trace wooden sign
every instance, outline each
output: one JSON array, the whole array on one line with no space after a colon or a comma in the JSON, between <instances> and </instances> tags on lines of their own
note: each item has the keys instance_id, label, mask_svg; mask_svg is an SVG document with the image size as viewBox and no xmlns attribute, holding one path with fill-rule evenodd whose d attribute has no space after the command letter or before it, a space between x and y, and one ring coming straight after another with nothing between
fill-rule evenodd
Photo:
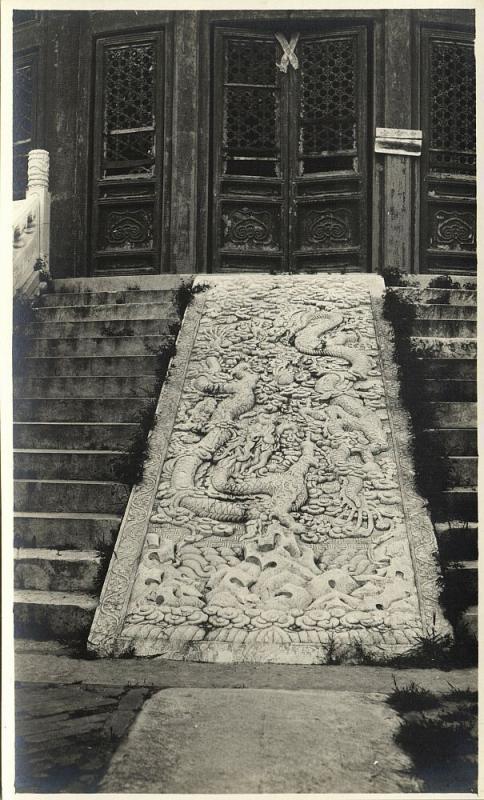
<instances>
[{"instance_id":1,"label":"wooden sign","mask_svg":"<svg viewBox=\"0 0 484 800\"><path fill-rule=\"evenodd\" d=\"M376 128L375 143L375 152L378 153L414 156L420 156L422 145L422 131L418 130L382 128Z\"/></svg>"}]
</instances>

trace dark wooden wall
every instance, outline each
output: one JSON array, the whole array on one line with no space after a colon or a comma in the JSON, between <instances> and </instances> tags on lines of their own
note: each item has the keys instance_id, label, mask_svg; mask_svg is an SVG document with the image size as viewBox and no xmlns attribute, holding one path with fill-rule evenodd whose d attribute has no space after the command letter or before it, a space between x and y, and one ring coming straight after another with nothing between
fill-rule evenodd
<instances>
[{"instance_id":1,"label":"dark wooden wall","mask_svg":"<svg viewBox=\"0 0 484 800\"><path fill-rule=\"evenodd\" d=\"M39 113L35 134L35 145L49 150L51 158L52 221L51 268L55 276L89 275L88 252L90 185L90 126L92 122L94 37L117 31L142 30L164 26L172 46L173 56L169 78L171 115L167 117L166 147L170 157L165 165L163 231L165 246L160 271L173 272L210 271L210 55L213 24L286 22L297 17L298 11L278 12L249 11L219 12L49 11L32 23L17 26L14 32L14 52L39 51ZM373 32L373 83L370 116L374 127L419 128L418 28L423 24L473 27L473 12L462 9L455 11L391 10L352 12L351 19L370 22ZM405 156L376 156L372 153L371 185L372 203L371 269L378 270L383 266L418 271L419 159ZM304 12L316 21L348 19L350 11Z\"/></svg>"}]
</instances>

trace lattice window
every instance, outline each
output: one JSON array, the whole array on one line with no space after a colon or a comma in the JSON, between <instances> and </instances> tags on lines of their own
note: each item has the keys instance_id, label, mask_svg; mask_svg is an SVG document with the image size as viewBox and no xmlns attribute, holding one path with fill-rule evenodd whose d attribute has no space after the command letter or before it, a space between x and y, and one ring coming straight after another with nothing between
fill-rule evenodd
<instances>
[{"instance_id":1,"label":"lattice window","mask_svg":"<svg viewBox=\"0 0 484 800\"><path fill-rule=\"evenodd\" d=\"M274 85L275 75L276 47L264 40L248 39L227 39L225 49L225 79L226 83L261 84Z\"/></svg>"},{"instance_id":2,"label":"lattice window","mask_svg":"<svg viewBox=\"0 0 484 800\"><path fill-rule=\"evenodd\" d=\"M136 174L144 175L153 173L155 154L155 95L157 55L155 42L148 43L120 44L107 47L104 54L104 147L103 160L104 176Z\"/></svg>"},{"instance_id":3,"label":"lattice window","mask_svg":"<svg viewBox=\"0 0 484 800\"><path fill-rule=\"evenodd\" d=\"M474 48L471 43L430 40L430 137L429 158L431 171L456 174L475 174L476 164L476 86Z\"/></svg>"},{"instance_id":4,"label":"lattice window","mask_svg":"<svg viewBox=\"0 0 484 800\"><path fill-rule=\"evenodd\" d=\"M35 105L36 77L37 64L36 55L19 57L14 63L13 76L13 172L14 198L24 197L27 185L27 159L29 150L34 147Z\"/></svg>"},{"instance_id":5,"label":"lattice window","mask_svg":"<svg viewBox=\"0 0 484 800\"><path fill-rule=\"evenodd\" d=\"M266 40L229 38L225 41L224 54L224 97L223 140L227 171L247 174L273 174L279 148L277 126L279 99L276 83L276 42Z\"/></svg>"},{"instance_id":6,"label":"lattice window","mask_svg":"<svg viewBox=\"0 0 484 800\"><path fill-rule=\"evenodd\" d=\"M356 43L354 38L345 37L336 39L302 40L298 51L301 75L300 130L300 154L309 157L337 154L348 155L356 154L357 143L356 138L357 108L356 85Z\"/></svg>"}]
</instances>

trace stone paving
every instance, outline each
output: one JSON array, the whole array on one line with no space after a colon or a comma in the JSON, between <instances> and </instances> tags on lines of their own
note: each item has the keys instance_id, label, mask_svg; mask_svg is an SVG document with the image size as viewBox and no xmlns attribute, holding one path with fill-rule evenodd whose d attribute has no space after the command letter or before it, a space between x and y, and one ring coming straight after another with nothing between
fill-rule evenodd
<instances>
[{"instance_id":1,"label":"stone paving","mask_svg":"<svg viewBox=\"0 0 484 800\"><path fill-rule=\"evenodd\" d=\"M410 759L395 745L394 736L400 724L399 716L389 708L385 700L394 688L414 684L445 695L450 684L459 690L476 690L477 670L399 670L377 667L258 664L219 664L172 662L161 659L81 659L70 656L68 647L48 642L17 642L16 662L17 748L17 792L197 792L338 792L417 791L419 787ZM442 787L452 778L452 767L442 778Z\"/></svg>"}]
</instances>

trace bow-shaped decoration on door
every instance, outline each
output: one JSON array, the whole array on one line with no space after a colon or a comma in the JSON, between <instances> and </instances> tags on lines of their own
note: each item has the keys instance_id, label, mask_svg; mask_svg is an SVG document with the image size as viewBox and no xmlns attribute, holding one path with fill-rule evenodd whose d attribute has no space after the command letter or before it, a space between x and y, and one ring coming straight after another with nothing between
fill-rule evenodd
<instances>
[{"instance_id":1,"label":"bow-shaped decoration on door","mask_svg":"<svg viewBox=\"0 0 484 800\"><path fill-rule=\"evenodd\" d=\"M284 34L279 32L275 33L275 37L283 49L283 54L280 62L275 64L282 73L287 73L288 65L291 64L294 69L297 70L299 66L298 58L295 53L295 48L299 38L299 33L292 34L289 43Z\"/></svg>"}]
</instances>

